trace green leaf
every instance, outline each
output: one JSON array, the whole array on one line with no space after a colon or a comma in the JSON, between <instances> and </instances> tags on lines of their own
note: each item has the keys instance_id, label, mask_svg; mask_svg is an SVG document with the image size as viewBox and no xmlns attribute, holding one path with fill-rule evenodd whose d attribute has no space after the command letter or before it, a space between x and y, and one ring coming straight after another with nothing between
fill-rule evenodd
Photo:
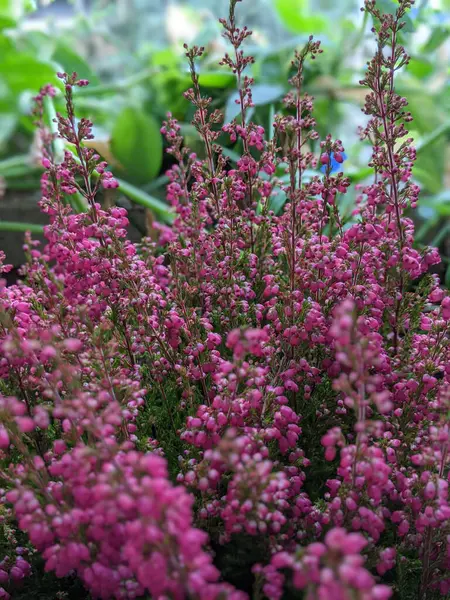
<instances>
[{"instance_id":1,"label":"green leaf","mask_svg":"<svg viewBox=\"0 0 450 600\"><path fill-rule=\"evenodd\" d=\"M431 61L421 57L415 57L410 60L408 67L409 72L419 79L423 79L427 77L433 73L434 67Z\"/></svg>"},{"instance_id":2,"label":"green leaf","mask_svg":"<svg viewBox=\"0 0 450 600\"><path fill-rule=\"evenodd\" d=\"M427 53L431 53L438 49L450 36L450 29L440 26L439 27L433 28L427 41L422 48L422 52Z\"/></svg>"},{"instance_id":3,"label":"green leaf","mask_svg":"<svg viewBox=\"0 0 450 600\"><path fill-rule=\"evenodd\" d=\"M68 200L70 203L73 209L76 213L80 213L87 212L89 207L87 202L85 198L78 192L74 194L68 196Z\"/></svg>"},{"instance_id":4,"label":"green leaf","mask_svg":"<svg viewBox=\"0 0 450 600\"><path fill-rule=\"evenodd\" d=\"M169 206L157 198L154 197L133 185L121 179L116 178L119 184L119 191L122 193L134 202L149 209L159 218L166 223L172 223L174 216Z\"/></svg>"},{"instance_id":5,"label":"green leaf","mask_svg":"<svg viewBox=\"0 0 450 600\"><path fill-rule=\"evenodd\" d=\"M448 224L438 230L438 232L431 241L429 245L432 247L439 247L443 240L447 239L447 235L450 231L450 224Z\"/></svg>"},{"instance_id":6,"label":"green leaf","mask_svg":"<svg viewBox=\"0 0 450 600\"><path fill-rule=\"evenodd\" d=\"M287 200L286 192L280 190L277 194L270 197L269 204L269 210L273 211L276 214L280 214Z\"/></svg>"},{"instance_id":7,"label":"green leaf","mask_svg":"<svg viewBox=\"0 0 450 600\"><path fill-rule=\"evenodd\" d=\"M422 82L414 81L409 86L399 85L397 90L400 95L407 97L409 106L408 110L411 112L414 119L414 129L418 130L421 134L430 132L441 123L445 114L442 108L441 101L424 88Z\"/></svg>"},{"instance_id":8,"label":"green leaf","mask_svg":"<svg viewBox=\"0 0 450 600\"><path fill-rule=\"evenodd\" d=\"M48 83L51 83L59 86L60 84L55 72L55 68L52 64L37 60L32 56L26 53L19 53L9 52L0 62L0 76L2 76L12 92L18 94L26 90L30 90L37 93L42 86Z\"/></svg>"},{"instance_id":9,"label":"green leaf","mask_svg":"<svg viewBox=\"0 0 450 600\"><path fill-rule=\"evenodd\" d=\"M281 20L286 28L293 33L319 33L324 31L327 27L327 19L316 14L310 14L309 9L309 4L308 0L275 0L275 7Z\"/></svg>"},{"instance_id":10,"label":"green leaf","mask_svg":"<svg viewBox=\"0 0 450 600\"><path fill-rule=\"evenodd\" d=\"M382 13L395 15L399 6L398 2L395 0L377 0L377 6L381 11ZM402 33L410 33L414 31L415 27L413 22L409 14L406 14L401 18L401 22L404 22L405 24L402 29Z\"/></svg>"},{"instance_id":11,"label":"green leaf","mask_svg":"<svg viewBox=\"0 0 450 600\"><path fill-rule=\"evenodd\" d=\"M14 132L18 122L17 115L13 113L6 113L0 112L0 150L2 147Z\"/></svg>"},{"instance_id":12,"label":"green leaf","mask_svg":"<svg viewBox=\"0 0 450 600\"><path fill-rule=\"evenodd\" d=\"M79 78L86 79L93 85L99 85L99 79L87 61L66 44L60 41L54 50L53 59L61 65L63 71L70 73L77 72Z\"/></svg>"},{"instance_id":13,"label":"green leaf","mask_svg":"<svg viewBox=\"0 0 450 600\"><path fill-rule=\"evenodd\" d=\"M59 132L58 127L56 120L57 115L53 100L50 96L44 97L44 105L47 117L48 125L54 137L52 144L55 161L58 163L62 162L64 158L64 140L59 136Z\"/></svg>"},{"instance_id":14,"label":"green leaf","mask_svg":"<svg viewBox=\"0 0 450 600\"><path fill-rule=\"evenodd\" d=\"M395 15L399 5L398 4L395 0L377 0L377 7L382 13Z\"/></svg>"},{"instance_id":15,"label":"green leaf","mask_svg":"<svg viewBox=\"0 0 450 600\"><path fill-rule=\"evenodd\" d=\"M19 222L5 221L0 221L0 231L22 232L26 232L28 231L35 234L42 234L44 229L42 225L30 223Z\"/></svg>"},{"instance_id":16,"label":"green leaf","mask_svg":"<svg viewBox=\"0 0 450 600\"><path fill-rule=\"evenodd\" d=\"M218 71L205 71L204 73L200 72L199 77L199 82L201 86L213 88L217 88L222 89L230 87L236 80L235 76L230 73Z\"/></svg>"},{"instance_id":17,"label":"green leaf","mask_svg":"<svg viewBox=\"0 0 450 600\"><path fill-rule=\"evenodd\" d=\"M280 99L285 94L285 87L279 85L258 84L253 86L252 91L252 101L255 106L259 106L268 104ZM239 98L239 92L235 91L228 99L225 112L225 123L229 123L233 119L240 113L240 105L235 103Z\"/></svg>"},{"instance_id":18,"label":"green leaf","mask_svg":"<svg viewBox=\"0 0 450 600\"><path fill-rule=\"evenodd\" d=\"M15 52L15 49L12 41L7 35L1 34L0 35L0 55L3 57L7 55L7 53L11 52ZM0 59L0 75L2 72L2 64Z\"/></svg>"},{"instance_id":19,"label":"green leaf","mask_svg":"<svg viewBox=\"0 0 450 600\"><path fill-rule=\"evenodd\" d=\"M345 175L349 177L352 183L357 183L364 180L373 175L373 169L369 167L364 167L356 170L352 169L346 169Z\"/></svg>"},{"instance_id":20,"label":"green leaf","mask_svg":"<svg viewBox=\"0 0 450 600\"><path fill-rule=\"evenodd\" d=\"M111 149L114 155L129 177L140 183L148 182L158 175L162 164L163 150L162 139L158 124L153 117L130 107L124 109L119 115L113 127L111 143Z\"/></svg>"},{"instance_id":21,"label":"green leaf","mask_svg":"<svg viewBox=\"0 0 450 600\"><path fill-rule=\"evenodd\" d=\"M7 16L3 15L0 14L0 31L4 31L2 30L7 29L13 28L15 27L16 21L13 19Z\"/></svg>"},{"instance_id":22,"label":"green leaf","mask_svg":"<svg viewBox=\"0 0 450 600\"><path fill-rule=\"evenodd\" d=\"M407 14L402 17L402 20L405 24L403 28L402 27L402 32L407 33L412 33L415 31L415 27L411 17Z\"/></svg>"},{"instance_id":23,"label":"green leaf","mask_svg":"<svg viewBox=\"0 0 450 600\"><path fill-rule=\"evenodd\" d=\"M27 31L25 36L20 41L20 50L27 53L35 58L35 59L43 61L49 61L52 59L56 46L57 41L51 35L41 31ZM62 70L59 66L57 70ZM55 63L55 69L57 64Z\"/></svg>"},{"instance_id":24,"label":"green leaf","mask_svg":"<svg viewBox=\"0 0 450 600\"><path fill-rule=\"evenodd\" d=\"M24 14L35 11L37 9L37 5L36 0L0 0L0 16L5 17L16 20L24 16Z\"/></svg>"},{"instance_id":25,"label":"green leaf","mask_svg":"<svg viewBox=\"0 0 450 600\"><path fill-rule=\"evenodd\" d=\"M450 289L450 264L449 264L446 271L444 282L445 286L449 289Z\"/></svg>"},{"instance_id":26,"label":"green leaf","mask_svg":"<svg viewBox=\"0 0 450 600\"><path fill-rule=\"evenodd\" d=\"M38 7L37 4L36 0L23 0L24 11L27 13L33 12L37 10Z\"/></svg>"},{"instance_id":27,"label":"green leaf","mask_svg":"<svg viewBox=\"0 0 450 600\"><path fill-rule=\"evenodd\" d=\"M450 134L450 119L439 126L433 131L422 139L419 142L416 146L417 153L422 153L425 151L443 136Z\"/></svg>"},{"instance_id":28,"label":"green leaf","mask_svg":"<svg viewBox=\"0 0 450 600\"><path fill-rule=\"evenodd\" d=\"M427 168L422 168L418 166L419 160L414 167L414 177L430 192L434 194L439 192L441 188L442 182L442 177L437 176L437 174L432 172Z\"/></svg>"}]
</instances>

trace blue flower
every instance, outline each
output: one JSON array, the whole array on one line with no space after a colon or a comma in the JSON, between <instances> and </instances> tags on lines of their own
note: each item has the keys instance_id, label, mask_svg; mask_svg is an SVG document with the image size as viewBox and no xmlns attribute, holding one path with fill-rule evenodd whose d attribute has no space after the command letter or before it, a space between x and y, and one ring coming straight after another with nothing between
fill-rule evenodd
<instances>
[{"instance_id":1,"label":"blue flower","mask_svg":"<svg viewBox=\"0 0 450 600\"><path fill-rule=\"evenodd\" d=\"M330 156L331 164L330 174L332 174L336 172L342 171L342 164L347 158L347 156L345 152L340 153L340 156L342 160L338 161L335 158L335 156L333 152L332 152ZM322 173L326 173L328 168L328 164L323 164L320 170L321 170Z\"/></svg>"}]
</instances>

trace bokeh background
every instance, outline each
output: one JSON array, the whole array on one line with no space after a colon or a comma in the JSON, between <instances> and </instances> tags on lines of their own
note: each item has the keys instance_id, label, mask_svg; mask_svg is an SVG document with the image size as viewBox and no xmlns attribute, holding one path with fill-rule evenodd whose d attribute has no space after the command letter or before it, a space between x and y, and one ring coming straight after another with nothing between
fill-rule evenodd
<instances>
[{"instance_id":1,"label":"bokeh background","mask_svg":"<svg viewBox=\"0 0 450 600\"><path fill-rule=\"evenodd\" d=\"M90 79L91 86L77 90L76 101L78 117L90 117L95 123L96 149L106 157L122 180L121 189L101 200L129 207L134 239L151 231L153 219L168 219L164 205L165 171L169 164L158 128L169 110L180 120L188 145L201 154L201 147L191 124L192 108L182 96L190 82L183 53L183 42L206 46L206 52L198 68L204 92L213 98L213 107L224 109L226 122L235 115L236 79L217 63L227 48L217 18L227 14L228 0L11 0L0 1L0 246L16 268L22 260L23 230L30 229L39 237L46 217L39 213L39 146L31 117L32 97L44 83L57 83L55 71L77 71L80 77ZM251 72L255 79L253 119L268 129L275 113L283 109L281 101L288 88L292 53L311 33L322 40L324 52L306 71L305 87L316 98L315 115L322 138L328 133L343 140L349 158L345 170L355 183L363 183L370 173L366 165L371 150L358 139L358 126L365 124L361 108L364 92L358 84L373 48L370 20L360 11L362 0L244 0L238 6L239 19L255 31L246 48L256 59ZM438 245L444 258L439 272L444 283L450 287L450 0L417 0L403 33L404 42L412 58L408 69L398 75L397 90L408 97L414 118L411 129L419 154L414 176L423 189L419 209L414 216L417 223L417 245ZM350 214L356 198L354 191L346 197L344 209ZM224 138L220 140L233 161L237 150ZM395 10L395 0L377 0L386 11ZM55 98L55 110L62 110L61 95Z\"/></svg>"}]
</instances>

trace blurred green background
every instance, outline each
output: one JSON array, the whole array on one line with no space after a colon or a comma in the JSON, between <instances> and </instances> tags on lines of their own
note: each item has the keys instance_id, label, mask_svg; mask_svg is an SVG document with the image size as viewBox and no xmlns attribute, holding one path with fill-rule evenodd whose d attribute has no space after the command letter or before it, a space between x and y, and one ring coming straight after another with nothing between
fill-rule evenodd
<instances>
[{"instance_id":1,"label":"blurred green background","mask_svg":"<svg viewBox=\"0 0 450 600\"><path fill-rule=\"evenodd\" d=\"M36 207L39 187L39 147L30 114L33 96L45 82L57 83L55 70L77 71L80 77L90 79L91 86L76 91L77 117L88 116L95 122L96 148L109 160L122 185L118 193L107 201L148 208L160 221L169 219L164 204L165 171L170 164L158 129L169 110L181 121L188 145L201 154L201 147L191 124L192 108L182 96L190 81L183 53L183 43L204 45L207 49L198 71L204 92L213 98L213 108L223 108L227 122L236 114L235 78L217 64L226 49L217 18L227 14L229 0L77 0L71 1L0 0L0 195L0 248L8 253L12 244L28 226L38 233L43 220ZM363 0L244 0L238 6L239 19L255 31L246 48L256 59L251 72L255 79L253 119L268 129L276 111L282 110L281 100L288 88L291 58L295 47L300 46L311 33L322 40L324 52L306 71L306 88L316 98L315 115L322 138L329 132L343 140L349 159L344 166L355 183L363 183L369 173L366 165L371 149L359 141L358 128L366 119L360 110L365 92L357 85L373 49L370 20L359 10ZM404 42L412 58L408 69L398 75L397 90L408 97L414 118L411 129L419 154L414 176L423 189L420 206L414 217L417 222L417 244L438 245L445 259L439 274L450 287L450 83L450 0L417 0L404 32ZM132 212L135 237L146 233L145 221L138 214ZM345 210L350 214L356 197L353 191L345 200ZM379 5L389 11L395 10L395 0L378 0ZM221 140L232 160L239 148L230 147L225 137ZM56 110L62 109L60 94L55 100Z\"/></svg>"}]
</instances>

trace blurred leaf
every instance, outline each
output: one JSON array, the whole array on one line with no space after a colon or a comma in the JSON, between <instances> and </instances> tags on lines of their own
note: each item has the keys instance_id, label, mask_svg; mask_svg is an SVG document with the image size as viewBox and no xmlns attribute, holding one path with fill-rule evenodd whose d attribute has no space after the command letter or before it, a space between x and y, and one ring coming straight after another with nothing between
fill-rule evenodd
<instances>
[{"instance_id":1,"label":"blurred leaf","mask_svg":"<svg viewBox=\"0 0 450 600\"><path fill-rule=\"evenodd\" d=\"M282 210L287 200L286 192L280 190L277 194L270 197L269 206L269 210L272 210L275 214L279 214Z\"/></svg>"},{"instance_id":2,"label":"blurred leaf","mask_svg":"<svg viewBox=\"0 0 450 600\"><path fill-rule=\"evenodd\" d=\"M22 17L24 14L35 11L37 8L37 4L35 0L0 0L0 16L5 17L16 20Z\"/></svg>"},{"instance_id":3,"label":"blurred leaf","mask_svg":"<svg viewBox=\"0 0 450 600\"><path fill-rule=\"evenodd\" d=\"M72 194L67 197L68 201L71 205L75 212L80 214L88 211L89 206L85 198L78 192L74 193L76 194Z\"/></svg>"},{"instance_id":4,"label":"blurred leaf","mask_svg":"<svg viewBox=\"0 0 450 600\"><path fill-rule=\"evenodd\" d=\"M395 15L399 5L396 0L377 0L377 6L381 11L383 13ZM406 22L402 30L403 33L412 33L415 29L413 22L410 16L407 14L402 17L401 21Z\"/></svg>"},{"instance_id":5,"label":"blurred leaf","mask_svg":"<svg viewBox=\"0 0 450 600\"><path fill-rule=\"evenodd\" d=\"M0 31L5 30L3 29L13 28L15 25L15 20L7 16L0 13Z\"/></svg>"},{"instance_id":6,"label":"blurred leaf","mask_svg":"<svg viewBox=\"0 0 450 600\"><path fill-rule=\"evenodd\" d=\"M429 244L432 247L439 247L439 246L444 239L446 239L447 234L450 232L450 223L447 223L443 228L442 226L436 235L431 241ZM450 210L449 213L450 215Z\"/></svg>"},{"instance_id":7,"label":"blurred leaf","mask_svg":"<svg viewBox=\"0 0 450 600\"><path fill-rule=\"evenodd\" d=\"M4 55L5 57L8 52L14 51L14 47L13 43L11 39L5 35L0 34L0 54L3 58ZM1 60L0 63L0 73L2 72L1 69Z\"/></svg>"},{"instance_id":8,"label":"blurred leaf","mask_svg":"<svg viewBox=\"0 0 450 600\"><path fill-rule=\"evenodd\" d=\"M13 113L4 112L0 112L0 150L2 147L12 134L17 126L17 115Z\"/></svg>"},{"instance_id":9,"label":"blurred leaf","mask_svg":"<svg viewBox=\"0 0 450 600\"><path fill-rule=\"evenodd\" d=\"M205 71L204 73L200 72L199 77L199 82L201 86L213 88L226 88L234 84L236 80L235 76L230 73L218 71Z\"/></svg>"},{"instance_id":10,"label":"blurred leaf","mask_svg":"<svg viewBox=\"0 0 450 600\"><path fill-rule=\"evenodd\" d=\"M161 167L163 152L162 139L158 124L153 117L130 107L124 109L117 118L112 131L111 148L115 157L130 177L137 182L143 183L151 180L158 175Z\"/></svg>"},{"instance_id":11,"label":"blurred leaf","mask_svg":"<svg viewBox=\"0 0 450 600\"><path fill-rule=\"evenodd\" d=\"M48 83L51 83L59 86L60 84L55 72L55 68L52 64L37 60L31 54L9 52L0 62L0 76L2 76L12 92L18 94L26 90L30 90L37 93L42 86Z\"/></svg>"},{"instance_id":12,"label":"blurred leaf","mask_svg":"<svg viewBox=\"0 0 450 600\"><path fill-rule=\"evenodd\" d=\"M38 60L47 61L51 60L58 40L53 36L42 31L33 31L26 31L17 41L17 49L18 51L27 53Z\"/></svg>"},{"instance_id":13,"label":"blurred leaf","mask_svg":"<svg viewBox=\"0 0 450 600\"><path fill-rule=\"evenodd\" d=\"M53 59L59 63L63 69L68 73L77 72L79 78L88 80L93 85L99 85L99 79L92 69L88 62L71 48L63 42L59 42L54 50Z\"/></svg>"},{"instance_id":14,"label":"blurred leaf","mask_svg":"<svg viewBox=\"0 0 450 600\"><path fill-rule=\"evenodd\" d=\"M64 160L64 141L59 134L57 119L57 114L52 96L46 96L44 99L44 103L45 111L47 119L47 125L52 133L54 137L52 144L55 162L60 163Z\"/></svg>"},{"instance_id":15,"label":"blurred leaf","mask_svg":"<svg viewBox=\"0 0 450 600\"><path fill-rule=\"evenodd\" d=\"M172 48L166 48L152 53L150 58L152 65L166 68L177 68L179 64L179 57Z\"/></svg>"},{"instance_id":16,"label":"blurred leaf","mask_svg":"<svg viewBox=\"0 0 450 600\"><path fill-rule=\"evenodd\" d=\"M445 286L450 289L450 263L447 267L447 268L444 281Z\"/></svg>"},{"instance_id":17,"label":"blurred leaf","mask_svg":"<svg viewBox=\"0 0 450 600\"><path fill-rule=\"evenodd\" d=\"M419 142L416 147L417 152L421 153L425 151L433 144L443 136L450 132L450 119L439 126L432 132L421 140Z\"/></svg>"},{"instance_id":18,"label":"blurred leaf","mask_svg":"<svg viewBox=\"0 0 450 600\"><path fill-rule=\"evenodd\" d=\"M165 186L169 183L169 179L166 175L162 175L157 178L153 180L150 184L145 187L145 191L148 193L159 188L161 188Z\"/></svg>"},{"instance_id":19,"label":"blurred leaf","mask_svg":"<svg viewBox=\"0 0 450 600\"><path fill-rule=\"evenodd\" d=\"M308 0L275 0L275 7L281 20L286 28L293 33L307 33L307 34L323 32L327 26L327 19L321 16L309 14L309 5Z\"/></svg>"},{"instance_id":20,"label":"blurred leaf","mask_svg":"<svg viewBox=\"0 0 450 600\"><path fill-rule=\"evenodd\" d=\"M450 36L450 29L442 27L433 28L427 41L423 46L421 50L424 53L429 53L433 52L441 46Z\"/></svg>"},{"instance_id":21,"label":"blurred leaf","mask_svg":"<svg viewBox=\"0 0 450 600\"><path fill-rule=\"evenodd\" d=\"M415 239L416 243L422 242L428 234L436 225L438 218L434 210L430 207L421 205L419 208L419 213L424 222L416 232L415 235Z\"/></svg>"},{"instance_id":22,"label":"blurred leaf","mask_svg":"<svg viewBox=\"0 0 450 600\"><path fill-rule=\"evenodd\" d=\"M411 112L414 119L414 128L421 133L428 133L441 124L444 117L443 111L441 107L440 99L432 95L425 89L420 81L413 80L410 85L406 86L399 84L397 90L403 96L407 97L409 108L407 109Z\"/></svg>"},{"instance_id":23,"label":"blurred leaf","mask_svg":"<svg viewBox=\"0 0 450 600\"><path fill-rule=\"evenodd\" d=\"M236 163L241 159L241 155L233 150L229 148L224 147L222 150L224 155L231 159L234 163Z\"/></svg>"},{"instance_id":24,"label":"blurred leaf","mask_svg":"<svg viewBox=\"0 0 450 600\"><path fill-rule=\"evenodd\" d=\"M373 175L373 168L368 167L364 167L357 170L351 169L347 169L344 174L349 177L352 183L357 183Z\"/></svg>"},{"instance_id":25,"label":"blurred leaf","mask_svg":"<svg viewBox=\"0 0 450 600\"><path fill-rule=\"evenodd\" d=\"M434 194L439 192L441 188L442 184L442 177L439 177L439 175L424 166L420 166L420 161L417 162L414 168L414 176L429 192Z\"/></svg>"},{"instance_id":26,"label":"blurred leaf","mask_svg":"<svg viewBox=\"0 0 450 600\"><path fill-rule=\"evenodd\" d=\"M428 197L421 200L420 205L428 209L431 209L437 217L450 215L450 189L443 192L432 197Z\"/></svg>"},{"instance_id":27,"label":"blurred leaf","mask_svg":"<svg viewBox=\"0 0 450 600\"><path fill-rule=\"evenodd\" d=\"M22 232L26 232L28 231L35 234L39 234L43 233L44 227L41 225L30 223L20 222L4 221L0 221L0 231Z\"/></svg>"},{"instance_id":28,"label":"blurred leaf","mask_svg":"<svg viewBox=\"0 0 450 600\"><path fill-rule=\"evenodd\" d=\"M402 32L407 33L412 33L415 31L415 27L413 22L411 18L407 13L402 19L405 23L404 28L403 26Z\"/></svg>"},{"instance_id":29,"label":"blurred leaf","mask_svg":"<svg viewBox=\"0 0 450 600\"><path fill-rule=\"evenodd\" d=\"M153 212L162 222L169 223L173 222L174 215L169 206L157 198L154 197L133 185L121 179L116 178L119 184L119 191L129 198L130 200L147 208Z\"/></svg>"},{"instance_id":30,"label":"blurred leaf","mask_svg":"<svg viewBox=\"0 0 450 600\"><path fill-rule=\"evenodd\" d=\"M255 106L259 106L271 103L281 98L285 92L285 88L280 85L257 84L252 87L252 101ZM235 102L239 99L239 92L235 91L228 99L225 112L225 123L229 123L234 118L240 114L240 105Z\"/></svg>"},{"instance_id":31,"label":"blurred leaf","mask_svg":"<svg viewBox=\"0 0 450 600\"><path fill-rule=\"evenodd\" d=\"M410 60L408 67L409 72L419 79L423 79L427 77L433 73L434 67L432 62L422 57L415 57Z\"/></svg>"},{"instance_id":32,"label":"blurred leaf","mask_svg":"<svg viewBox=\"0 0 450 600\"><path fill-rule=\"evenodd\" d=\"M398 7L398 3L393 0L377 0L377 8L379 8L381 12L394 15L396 12Z\"/></svg>"}]
</instances>

